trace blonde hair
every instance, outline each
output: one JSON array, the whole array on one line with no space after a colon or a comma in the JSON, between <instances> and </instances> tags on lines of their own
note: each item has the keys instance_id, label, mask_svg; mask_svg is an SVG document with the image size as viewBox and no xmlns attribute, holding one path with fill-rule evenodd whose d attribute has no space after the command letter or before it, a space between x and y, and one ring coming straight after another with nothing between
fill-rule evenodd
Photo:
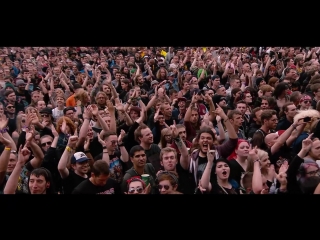
<instances>
[{"instance_id":1,"label":"blonde hair","mask_svg":"<svg viewBox=\"0 0 320 240\"><path fill-rule=\"evenodd\" d=\"M311 109L307 110L298 110L298 112L295 116L294 118L294 122L296 122L298 119L302 119L306 117L311 117L311 122L307 123L303 131L307 132L309 133L311 129L311 125L312 125L314 121L316 121L320 118L320 114L317 110Z\"/></svg>"},{"instance_id":2,"label":"blonde hair","mask_svg":"<svg viewBox=\"0 0 320 240\"><path fill-rule=\"evenodd\" d=\"M248 163L246 171L249 172L253 172L254 163L252 158L249 155L248 157ZM257 149L258 153L257 152L258 157L260 160L264 158L269 157L268 153L266 151L259 149Z\"/></svg>"}]
</instances>

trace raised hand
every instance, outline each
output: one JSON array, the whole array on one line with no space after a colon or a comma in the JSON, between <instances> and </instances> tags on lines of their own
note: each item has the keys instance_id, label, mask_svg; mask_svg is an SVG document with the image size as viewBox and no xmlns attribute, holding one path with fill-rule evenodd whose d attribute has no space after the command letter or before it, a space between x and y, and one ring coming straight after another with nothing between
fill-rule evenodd
<instances>
[{"instance_id":1,"label":"raised hand","mask_svg":"<svg viewBox=\"0 0 320 240\"><path fill-rule=\"evenodd\" d=\"M18 156L18 162L22 164L20 165L23 165L29 160L31 153L32 152L25 147L23 149L22 144L19 149Z\"/></svg>"},{"instance_id":2,"label":"raised hand","mask_svg":"<svg viewBox=\"0 0 320 240\"><path fill-rule=\"evenodd\" d=\"M208 145L207 158L208 162L213 163L215 156L215 151L213 148L211 151L209 143Z\"/></svg>"},{"instance_id":3,"label":"raised hand","mask_svg":"<svg viewBox=\"0 0 320 240\"><path fill-rule=\"evenodd\" d=\"M309 152L310 148L311 150L312 144L313 143L311 139L311 138L313 134L312 132L307 138L302 141L302 149L306 151L307 152Z\"/></svg>"},{"instance_id":4,"label":"raised hand","mask_svg":"<svg viewBox=\"0 0 320 240\"><path fill-rule=\"evenodd\" d=\"M173 120L173 126L172 124L169 128L171 129L172 133L172 138L174 139L180 136L179 135L178 129L177 129L175 120Z\"/></svg>"},{"instance_id":5,"label":"raised hand","mask_svg":"<svg viewBox=\"0 0 320 240\"><path fill-rule=\"evenodd\" d=\"M0 133L0 142L5 146L10 146L11 145L11 141L6 138L5 139L2 133Z\"/></svg>"}]
</instances>

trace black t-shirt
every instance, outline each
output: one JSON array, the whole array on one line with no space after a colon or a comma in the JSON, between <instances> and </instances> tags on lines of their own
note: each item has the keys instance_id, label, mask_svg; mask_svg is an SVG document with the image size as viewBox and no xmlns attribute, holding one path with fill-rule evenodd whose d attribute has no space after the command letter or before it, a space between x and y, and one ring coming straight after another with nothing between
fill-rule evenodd
<instances>
[{"instance_id":1,"label":"black t-shirt","mask_svg":"<svg viewBox=\"0 0 320 240\"><path fill-rule=\"evenodd\" d=\"M288 163L290 163L292 158L291 148L287 146L286 142L276 153L272 154L271 153L271 149L268 149L268 153L271 164L273 164L276 168L276 166L280 167L283 162L284 161L288 161Z\"/></svg>"},{"instance_id":2,"label":"black t-shirt","mask_svg":"<svg viewBox=\"0 0 320 240\"><path fill-rule=\"evenodd\" d=\"M152 164L155 170L155 172L157 172L161 169L160 158L160 152L161 150L157 144L152 144L150 148L151 149L145 150L145 153L147 157L147 162Z\"/></svg>"},{"instance_id":3,"label":"black t-shirt","mask_svg":"<svg viewBox=\"0 0 320 240\"><path fill-rule=\"evenodd\" d=\"M179 163L178 163L176 167L176 172L177 170L179 184L178 185L177 191L182 193L185 194L194 194L195 187L193 184L194 180L193 177L188 170L183 169Z\"/></svg>"},{"instance_id":4,"label":"black t-shirt","mask_svg":"<svg viewBox=\"0 0 320 240\"><path fill-rule=\"evenodd\" d=\"M88 178L81 177L74 172L75 171L69 170L69 174L67 178L63 179L62 178L62 182L64 194L71 194L75 187L76 187L82 182Z\"/></svg>"},{"instance_id":5,"label":"black t-shirt","mask_svg":"<svg viewBox=\"0 0 320 240\"><path fill-rule=\"evenodd\" d=\"M235 159L231 159L229 162L230 168L230 178L235 180L238 184L240 187L241 183L240 185L242 173L246 172L245 171L242 167Z\"/></svg>"},{"instance_id":6,"label":"black t-shirt","mask_svg":"<svg viewBox=\"0 0 320 240\"><path fill-rule=\"evenodd\" d=\"M107 183L103 186L97 186L92 183L89 179L87 179L80 183L72 192L72 194L121 194L120 186L118 182L115 180L111 178L108 178Z\"/></svg>"},{"instance_id":7,"label":"black t-shirt","mask_svg":"<svg viewBox=\"0 0 320 240\"><path fill-rule=\"evenodd\" d=\"M210 194L240 194L240 193L239 189L234 189L233 187L230 189L222 187L219 186L216 181L210 181L212 185L212 188Z\"/></svg>"},{"instance_id":8,"label":"black t-shirt","mask_svg":"<svg viewBox=\"0 0 320 240\"><path fill-rule=\"evenodd\" d=\"M127 167L125 163L120 159L121 153L120 151L116 151L113 155L109 154L110 164L109 163L110 174L110 178L114 179L119 183L121 183L125 172L127 169ZM100 160L102 159L103 155L103 153L101 153L94 158L95 161Z\"/></svg>"},{"instance_id":9,"label":"black t-shirt","mask_svg":"<svg viewBox=\"0 0 320 240\"><path fill-rule=\"evenodd\" d=\"M97 137L94 137L90 143L89 147L90 151L91 154L94 159L97 155L98 155L102 153L103 149L101 144L99 142ZM80 151L84 152L84 150L83 145L76 148L77 152Z\"/></svg>"}]
</instances>

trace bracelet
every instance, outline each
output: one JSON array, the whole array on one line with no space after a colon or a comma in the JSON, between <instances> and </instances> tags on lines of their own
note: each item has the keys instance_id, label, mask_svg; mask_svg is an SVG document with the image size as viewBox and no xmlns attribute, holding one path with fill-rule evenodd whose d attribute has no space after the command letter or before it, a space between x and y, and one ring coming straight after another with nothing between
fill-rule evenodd
<instances>
[{"instance_id":1,"label":"bracelet","mask_svg":"<svg viewBox=\"0 0 320 240\"><path fill-rule=\"evenodd\" d=\"M258 162L260 162L260 159L257 159L253 161L253 163Z\"/></svg>"},{"instance_id":2,"label":"bracelet","mask_svg":"<svg viewBox=\"0 0 320 240\"><path fill-rule=\"evenodd\" d=\"M295 124L290 125L295 129L296 129L297 125Z\"/></svg>"},{"instance_id":3,"label":"bracelet","mask_svg":"<svg viewBox=\"0 0 320 240\"><path fill-rule=\"evenodd\" d=\"M0 133L6 133L9 129L10 128L6 127L2 129L1 128Z\"/></svg>"},{"instance_id":4,"label":"bracelet","mask_svg":"<svg viewBox=\"0 0 320 240\"><path fill-rule=\"evenodd\" d=\"M90 153L90 150L85 150L84 153Z\"/></svg>"},{"instance_id":5,"label":"bracelet","mask_svg":"<svg viewBox=\"0 0 320 240\"><path fill-rule=\"evenodd\" d=\"M75 149L73 149L68 146L66 146L66 150L69 152L71 152Z\"/></svg>"},{"instance_id":6,"label":"bracelet","mask_svg":"<svg viewBox=\"0 0 320 240\"><path fill-rule=\"evenodd\" d=\"M124 146L124 143L119 143L121 144L118 143L119 148L120 147Z\"/></svg>"},{"instance_id":7,"label":"bracelet","mask_svg":"<svg viewBox=\"0 0 320 240\"><path fill-rule=\"evenodd\" d=\"M107 149L107 147L105 146L103 146L103 149Z\"/></svg>"},{"instance_id":8,"label":"bracelet","mask_svg":"<svg viewBox=\"0 0 320 240\"><path fill-rule=\"evenodd\" d=\"M109 153L104 151L103 151L103 153Z\"/></svg>"},{"instance_id":9,"label":"bracelet","mask_svg":"<svg viewBox=\"0 0 320 240\"><path fill-rule=\"evenodd\" d=\"M5 147L5 150L11 151L11 148L9 147Z\"/></svg>"}]
</instances>

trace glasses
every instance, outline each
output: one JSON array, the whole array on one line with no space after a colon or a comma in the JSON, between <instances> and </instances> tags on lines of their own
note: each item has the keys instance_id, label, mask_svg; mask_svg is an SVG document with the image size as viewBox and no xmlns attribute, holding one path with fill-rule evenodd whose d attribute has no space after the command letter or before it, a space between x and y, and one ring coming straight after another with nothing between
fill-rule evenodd
<instances>
[{"instance_id":1,"label":"glasses","mask_svg":"<svg viewBox=\"0 0 320 240\"><path fill-rule=\"evenodd\" d=\"M139 193L142 193L143 192L143 188L141 187L133 188L133 187L129 189L128 192L129 193L131 194L135 192L135 191Z\"/></svg>"},{"instance_id":2,"label":"glasses","mask_svg":"<svg viewBox=\"0 0 320 240\"><path fill-rule=\"evenodd\" d=\"M16 107L14 106L7 106L8 109L14 109Z\"/></svg>"},{"instance_id":3,"label":"glasses","mask_svg":"<svg viewBox=\"0 0 320 240\"><path fill-rule=\"evenodd\" d=\"M310 103L311 105L312 101L310 100L306 100L308 101L304 101L304 104Z\"/></svg>"},{"instance_id":4,"label":"glasses","mask_svg":"<svg viewBox=\"0 0 320 240\"><path fill-rule=\"evenodd\" d=\"M45 145L51 146L52 142L48 141L50 142L41 143L41 146L43 147L47 146Z\"/></svg>"},{"instance_id":5,"label":"glasses","mask_svg":"<svg viewBox=\"0 0 320 240\"><path fill-rule=\"evenodd\" d=\"M49 114L41 114L42 119L44 117L49 117Z\"/></svg>"},{"instance_id":6,"label":"glasses","mask_svg":"<svg viewBox=\"0 0 320 240\"><path fill-rule=\"evenodd\" d=\"M161 190L162 190L163 187L165 190L169 190L170 186L168 185L158 185L158 189Z\"/></svg>"},{"instance_id":7,"label":"glasses","mask_svg":"<svg viewBox=\"0 0 320 240\"><path fill-rule=\"evenodd\" d=\"M318 170L312 171L305 173L308 175L319 175L319 168Z\"/></svg>"},{"instance_id":8,"label":"glasses","mask_svg":"<svg viewBox=\"0 0 320 240\"><path fill-rule=\"evenodd\" d=\"M212 92L208 93L208 95L213 95L215 93L210 93Z\"/></svg>"}]
</instances>

